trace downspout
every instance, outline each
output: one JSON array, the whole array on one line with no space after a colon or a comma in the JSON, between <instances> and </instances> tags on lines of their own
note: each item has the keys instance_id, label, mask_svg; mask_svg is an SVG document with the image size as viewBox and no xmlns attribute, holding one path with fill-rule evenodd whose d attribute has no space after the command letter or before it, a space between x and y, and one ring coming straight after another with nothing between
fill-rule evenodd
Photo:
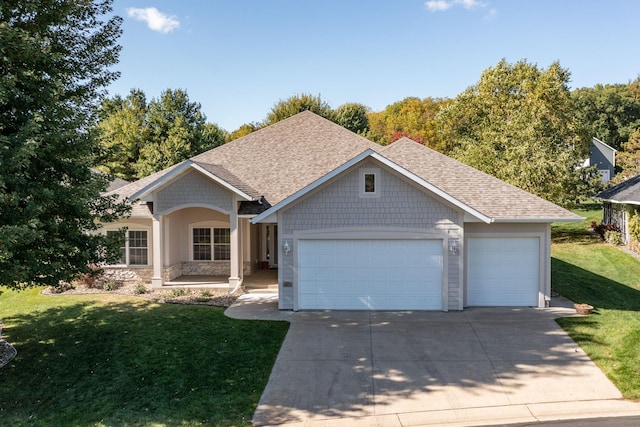
<instances>
[{"instance_id":1,"label":"downspout","mask_svg":"<svg viewBox=\"0 0 640 427\"><path fill-rule=\"evenodd\" d=\"M238 282L233 290L229 292L229 295L232 295L237 292L242 285L243 283L243 277L241 277L238 281Z\"/></svg>"}]
</instances>

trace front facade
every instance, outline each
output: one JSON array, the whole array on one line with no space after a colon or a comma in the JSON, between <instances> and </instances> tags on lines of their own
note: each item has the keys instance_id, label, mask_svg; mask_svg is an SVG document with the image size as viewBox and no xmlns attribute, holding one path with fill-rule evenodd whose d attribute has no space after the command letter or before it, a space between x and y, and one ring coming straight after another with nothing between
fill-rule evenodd
<instances>
[{"instance_id":1,"label":"front facade","mask_svg":"<svg viewBox=\"0 0 640 427\"><path fill-rule=\"evenodd\" d=\"M107 269L131 280L150 281L156 288L182 276L226 276L231 290L242 285L243 279L262 267L278 268L279 309L461 310L468 306L546 306L550 293L550 222L580 220L571 213L407 139L383 148L307 111L146 178L114 190L134 203L132 217L110 227L128 226L129 236L123 247L123 264Z\"/></svg>"}]
</instances>

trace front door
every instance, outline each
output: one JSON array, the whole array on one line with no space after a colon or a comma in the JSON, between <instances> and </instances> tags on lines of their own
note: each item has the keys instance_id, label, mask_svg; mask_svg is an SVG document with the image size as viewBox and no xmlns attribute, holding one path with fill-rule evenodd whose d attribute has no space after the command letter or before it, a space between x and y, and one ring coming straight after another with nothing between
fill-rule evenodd
<instances>
[{"instance_id":1,"label":"front door","mask_svg":"<svg viewBox=\"0 0 640 427\"><path fill-rule=\"evenodd\" d=\"M277 268L278 264L278 228L277 224L265 224L262 228L262 243L261 247L262 257L262 262L267 261L270 268Z\"/></svg>"}]
</instances>

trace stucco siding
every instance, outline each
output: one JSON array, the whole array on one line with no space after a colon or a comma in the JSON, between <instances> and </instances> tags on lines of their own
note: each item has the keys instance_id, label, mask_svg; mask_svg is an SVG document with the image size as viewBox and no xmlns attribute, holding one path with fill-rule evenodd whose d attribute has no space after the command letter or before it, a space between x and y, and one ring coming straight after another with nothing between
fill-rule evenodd
<instances>
[{"instance_id":1,"label":"stucco siding","mask_svg":"<svg viewBox=\"0 0 640 427\"><path fill-rule=\"evenodd\" d=\"M461 240L462 234L462 213L426 193L397 175L392 171L373 162L368 162L346 173L342 176L326 184L292 206L278 213L280 247L285 239L292 246L292 254L296 251L294 235L309 230L321 232L344 229L355 231L360 230L364 232L414 230L421 234L432 234L434 238L443 239L446 249L449 237ZM448 309L457 310L461 309L461 280L460 269L462 256L456 255L444 257L446 263L443 267L448 288L446 297ZM280 309L293 308L294 288L284 285L295 281L294 257L281 255L279 265L280 299ZM379 186L379 197L361 197L360 187L362 171L376 169L376 181Z\"/></svg>"},{"instance_id":2,"label":"stucco siding","mask_svg":"<svg viewBox=\"0 0 640 427\"><path fill-rule=\"evenodd\" d=\"M229 213L233 207L233 198L230 191L217 184L197 171L189 171L166 186L157 191L154 197L154 213L161 214L172 210L181 206L190 205L208 206Z\"/></svg>"}]
</instances>

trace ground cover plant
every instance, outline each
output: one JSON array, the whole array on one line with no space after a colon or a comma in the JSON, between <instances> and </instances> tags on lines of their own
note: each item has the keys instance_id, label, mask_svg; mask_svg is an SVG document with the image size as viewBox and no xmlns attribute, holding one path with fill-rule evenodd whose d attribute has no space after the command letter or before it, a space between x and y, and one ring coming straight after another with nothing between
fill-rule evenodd
<instances>
[{"instance_id":1,"label":"ground cover plant","mask_svg":"<svg viewBox=\"0 0 640 427\"><path fill-rule=\"evenodd\" d=\"M592 221L600 222L601 212L596 206L583 210L575 210L576 213L586 218L584 222L569 224L554 224L552 228L552 288L577 303L587 303L595 307L594 313L586 317L557 319L559 323L613 382L627 399L640 399L640 259L621 248L605 243L588 229Z\"/></svg>"},{"instance_id":2,"label":"ground cover plant","mask_svg":"<svg viewBox=\"0 0 640 427\"><path fill-rule=\"evenodd\" d=\"M249 425L288 327L287 322L240 321L226 318L223 308L204 306L165 304L125 295L82 295L44 296L36 289L17 292L4 290L0 297L0 319L6 324L2 336L17 348L18 356L0 371L0 417L3 425L22 426L97 426L120 425L132 426Z\"/></svg>"}]
</instances>

